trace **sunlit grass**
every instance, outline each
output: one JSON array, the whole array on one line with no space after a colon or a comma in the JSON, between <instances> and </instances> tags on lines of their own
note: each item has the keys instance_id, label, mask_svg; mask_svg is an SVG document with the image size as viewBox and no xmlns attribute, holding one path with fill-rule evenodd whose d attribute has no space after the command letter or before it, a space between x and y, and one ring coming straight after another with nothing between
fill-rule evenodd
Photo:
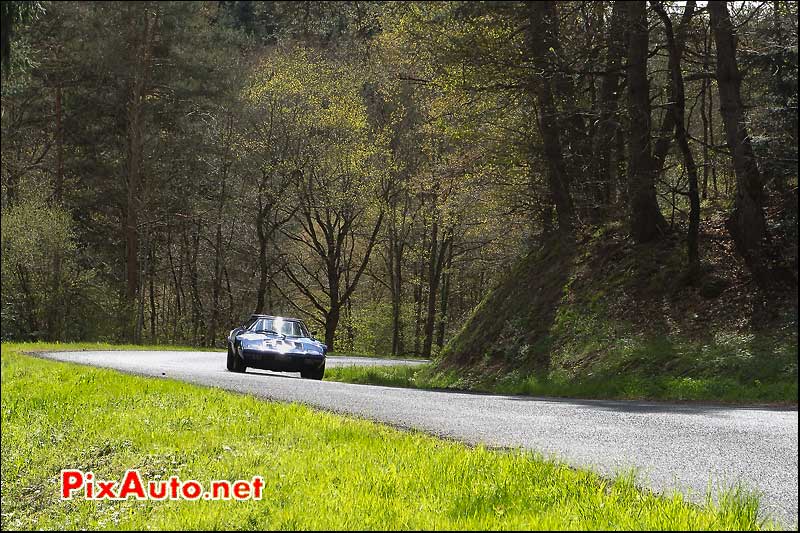
<instances>
[{"instance_id":1,"label":"sunlit grass","mask_svg":"<svg viewBox=\"0 0 800 533\"><path fill-rule=\"evenodd\" d=\"M52 342L40 342L12 343L0 343L0 350L14 350L31 352L52 351L111 350L130 350L149 351L153 350L176 351L224 351L224 349L211 347L199 347L175 345L151 345L129 344L117 344L101 342L72 342L68 343Z\"/></svg>"},{"instance_id":2,"label":"sunlit grass","mask_svg":"<svg viewBox=\"0 0 800 533\"><path fill-rule=\"evenodd\" d=\"M372 422L347 418L301 406L262 401L253 397L161 379L132 376L106 370L33 358L19 353L28 346L2 345L2 524L4 529L628 529L755 529L769 525L757 521L757 500L737 492L728 493L721 506L688 504L680 494L662 498L636 488L629 474L612 481L546 460L530 452L504 452L470 447L412 432L404 432ZM58 500L58 471L69 467L93 471L98 479L117 479L127 468L139 468L148 479L177 475L186 480L239 479L262 475L266 484L263 501L86 502Z\"/></svg>"}]
</instances>

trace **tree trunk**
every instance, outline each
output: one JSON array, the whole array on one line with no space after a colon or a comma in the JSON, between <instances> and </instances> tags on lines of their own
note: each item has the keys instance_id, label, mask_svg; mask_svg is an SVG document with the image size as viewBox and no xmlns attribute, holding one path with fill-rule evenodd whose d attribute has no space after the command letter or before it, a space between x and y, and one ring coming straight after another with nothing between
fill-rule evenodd
<instances>
[{"instance_id":1,"label":"tree trunk","mask_svg":"<svg viewBox=\"0 0 800 533\"><path fill-rule=\"evenodd\" d=\"M259 208L256 220L256 227L259 246L258 267L259 265L259 283L257 288L255 312L259 314L264 313L266 300L266 294L269 281L269 265L267 249L268 245L268 237L264 226L267 218L267 211L270 207L268 205Z\"/></svg>"},{"instance_id":2,"label":"tree trunk","mask_svg":"<svg viewBox=\"0 0 800 533\"><path fill-rule=\"evenodd\" d=\"M389 282L390 295L392 303L392 341L391 354L395 355L399 354L401 309L401 294L398 285L399 276L401 273L398 267L400 263L400 259L397 255L396 241L398 239L394 224L394 212L389 230L387 264L387 270L389 277Z\"/></svg>"},{"instance_id":3,"label":"tree trunk","mask_svg":"<svg viewBox=\"0 0 800 533\"><path fill-rule=\"evenodd\" d=\"M157 322L154 288L155 268L154 245L151 244L149 254L149 270L148 274L149 282L150 327L150 337L151 343L156 344L157 340L156 326Z\"/></svg>"},{"instance_id":4,"label":"tree trunk","mask_svg":"<svg viewBox=\"0 0 800 533\"><path fill-rule=\"evenodd\" d=\"M32 340L38 340L38 322L36 316L36 310L37 306L36 297L30 286L30 277L26 267L22 263L17 263L17 275L24 298L27 315L28 338Z\"/></svg>"},{"instance_id":5,"label":"tree trunk","mask_svg":"<svg viewBox=\"0 0 800 533\"><path fill-rule=\"evenodd\" d=\"M721 113L725 130L727 143L732 154L734 170L736 177L736 193L734 209L726 224L739 252L751 268L755 270L759 262L759 254L766 232L766 227L763 209L763 183L752 148L746 125L740 91L742 78L738 68L736 57L736 38L725 1L716 0L707 3L717 51L717 60L716 69Z\"/></svg>"},{"instance_id":6,"label":"tree trunk","mask_svg":"<svg viewBox=\"0 0 800 533\"><path fill-rule=\"evenodd\" d=\"M434 222L432 230L428 270L429 294L428 292L427 308L424 332L424 339L422 355L426 357L430 357L432 349L436 319L436 314L437 296L443 275L445 261L450 253L453 238L452 231L445 232L440 241L438 238L438 222Z\"/></svg>"},{"instance_id":7,"label":"tree trunk","mask_svg":"<svg viewBox=\"0 0 800 533\"><path fill-rule=\"evenodd\" d=\"M711 146L716 146L714 127L714 105L713 92L711 89L711 81L709 78L708 83L708 102L709 134L709 142ZM711 175L714 194L715 198L719 196L719 189L717 177L716 158L715 156L711 169ZM710 42L709 44L709 48L706 53L707 57L710 53Z\"/></svg>"},{"instance_id":8,"label":"tree trunk","mask_svg":"<svg viewBox=\"0 0 800 533\"><path fill-rule=\"evenodd\" d=\"M144 326L145 291L143 287L139 292L136 300L137 306L136 319L133 339L133 342L137 343L141 342L143 336ZM144 247L145 251L144 262L141 266L141 270L138 274L138 279L144 279L146 274L149 270L149 260L150 236L148 232L145 237L145 243Z\"/></svg>"},{"instance_id":9,"label":"tree trunk","mask_svg":"<svg viewBox=\"0 0 800 533\"><path fill-rule=\"evenodd\" d=\"M703 179L701 191L702 200L708 198L708 181L711 162L710 161L708 144L709 142L709 134L708 110L706 104L707 95L710 90L710 78L707 77L702 80L702 86L700 98L700 112L703 130L703 146L702 150L703 156ZM704 45L703 66L703 71L708 73L708 61L709 47L708 34L704 29L703 40Z\"/></svg>"},{"instance_id":10,"label":"tree trunk","mask_svg":"<svg viewBox=\"0 0 800 533\"><path fill-rule=\"evenodd\" d=\"M354 347L354 332L352 324L352 302L350 296L345 296L344 298L343 305L345 317L345 334L346 332L345 350L349 351L353 351ZM351 285L349 268L344 271L344 277L345 287L350 287Z\"/></svg>"},{"instance_id":11,"label":"tree trunk","mask_svg":"<svg viewBox=\"0 0 800 533\"><path fill-rule=\"evenodd\" d=\"M436 306L436 302L439 280L438 272L436 270L438 246L438 222L434 221L432 227L428 268L428 291L427 306L424 330L424 338L422 350L422 355L429 358L431 354Z\"/></svg>"},{"instance_id":12,"label":"tree trunk","mask_svg":"<svg viewBox=\"0 0 800 533\"><path fill-rule=\"evenodd\" d=\"M219 317L219 303L222 286L222 270L223 266L222 255L222 225L219 217L216 226L215 246L214 267L214 275L212 287L212 303L211 316L207 338L208 345L213 347L216 339Z\"/></svg>"},{"instance_id":13,"label":"tree trunk","mask_svg":"<svg viewBox=\"0 0 800 533\"><path fill-rule=\"evenodd\" d=\"M656 176L660 175L663 170L670 147L674 138L675 120L674 114L668 111L663 114L658 140L657 138L653 151L654 167L656 172ZM686 40L686 34L690 22L694 14L696 2L686 2L681 20L673 36L674 44L677 56L677 60L680 64L684 52ZM670 83L668 86L668 101L673 102L675 98L674 87Z\"/></svg>"},{"instance_id":14,"label":"tree trunk","mask_svg":"<svg viewBox=\"0 0 800 533\"><path fill-rule=\"evenodd\" d=\"M414 355L420 355L421 351L421 322L423 293L422 284L422 280L424 269L424 260L421 256L419 260L415 262L414 277L416 281L414 293ZM423 250L425 247L425 236L423 236Z\"/></svg>"},{"instance_id":15,"label":"tree trunk","mask_svg":"<svg viewBox=\"0 0 800 533\"><path fill-rule=\"evenodd\" d=\"M167 249L168 259L173 280L175 301L175 310L173 322L173 329L172 340L175 341L178 337L178 327L180 318L182 315L181 296L182 292L182 277L180 282L178 276L175 266L172 251L172 229L169 228L167 236Z\"/></svg>"},{"instance_id":16,"label":"tree trunk","mask_svg":"<svg viewBox=\"0 0 800 533\"><path fill-rule=\"evenodd\" d=\"M422 316L423 299L424 297L423 282L425 274L425 259L424 254L419 254L419 260L415 262L415 278L417 282L415 290L414 300L415 308L415 328L414 351L414 355L421 355L422 351L422 331L423 327ZM422 239L422 243L421 250L428 248L428 230L427 225L423 220Z\"/></svg>"},{"instance_id":17,"label":"tree trunk","mask_svg":"<svg viewBox=\"0 0 800 533\"><path fill-rule=\"evenodd\" d=\"M203 330L203 308L199 290L198 277L198 268L197 264L199 252L200 233L201 229L199 222L197 222L194 233L192 237L192 246L190 252L189 273L192 302L192 341L195 345L201 342L198 332Z\"/></svg>"},{"instance_id":18,"label":"tree trunk","mask_svg":"<svg viewBox=\"0 0 800 533\"><path fill-rule=\"evenodd\" d=\"M685 95L680 56L671 21L661 2L652 2L654 9L661 19L665 29L669 57L668 66L670 73L670 85L673 98L668 110L673 116L675 135L676 141L682 153L689 183L690 217L687 239L688 271L690 280L694 280L699 272L699 247L698 243L700 208L700 201L698 191L698 176L695 161L689 145L685 124ZM693 13L695 2L689 0L686 4L686 13Z\"/></svg>"},{"instance_id":19,"label":"tree trunk","mask_svg":"<svg viewBox=\"0 0 800 533\"><path fill-rule=\"evenodd\" d=\"M630 121L628 179L631 235L637 243L645 243L658 238L667 230L667 224L660 211L656 195L655 182L656 171L652 155L650 138L651 124L649 85L647 74L647 64L649 32L644 1L632 1L626 3L627 13L627 23L630 34L628 50L628 106Z\"/></svg>"},{"instance_id":20,"label":"tree trunk","mask_svg":"<svg viewBox=\"0 0 800 533\"><path fill-rule=\"evenodd\" d=\"M340 309L338 305L332 307L329 312L325 316L325 341L328 351L334 351L335 347L335 336L340 318Z\"/></svg>"},{"instance_id":21,"label":"tree trunk","mask_svg":"<svg viewBox=\"0 0 800 533\"><path fill-rule=\"evenodd\" d=\"M404 246L403 242L398 242L396 247L393 284L395 288L394 292L395 294L393 301L393 354L400 354L404 352L403 339L402 299L403 295L403 286L402 265Z\"/></svg>"},{"instance_id":22,"label":"tree trunk","mask_svg":"<svg viewBox=\"0 0 800 533\"><path fill-rule=\"evenodd\" d=\"M573 229L574 210L568 186L568 177L562 151L560 128L556 117L557 111L553 95L549 63L545 55L554 46L557 33L555 26L557 20L548 12L546 2L528 2L527 7L527 19L526 46L537 73L531 81L531 92L535 95L538 106L538 122L548 168L548 184L555 206L560 231L568 235Z\"/></svg>"},{"instance_id":23,"label":"tree trunk","mask_svg":"<svg viewBox=\"0 0 800 533\"><path fill-rule=\"evenodd\" d=\"M336 329L340 320L341 309L340 296L340 283L338 263L338 258L335 257L333 244L329 242L328 253L328 260L327 269L330 309L325 317L325 343L330 351L334 351Z\"/></svg>"},{"instance_id":24,"label":"tree trunk","mask_svg":"<svg viewBox=\"0 0 800 533\"><path fill-rule=\"evenodd\" d=\"M564 63L563 59L566 55L563 50L560 39L560 20L556 1L538 1L529 3L529 8L534 12L539 29L544 31L535 35L532 39L540 39L542 46L537 47L538 56L543 62L542 66L546 65L546 71L552 72L551 90L557 97L555 108L562 118L557 120L563 133L559 141L563 150L562 155L565 164L564 185L570 191L572 179L584 175L591 167L591 142L590 127L586 125L579 107L579 99L576 94L576 87L572 77L567 73L571 66Z\"/></svg>"},{"instance_id":25,"label":"tree trunk","mask_svg":"<svg viewBox=\"0 0 800 533\"><path fill-rule=\"evenodd\" d=\"M144 110L144 101L151 59L152 25L149 9L145 6L141 11L141 30L134 35L131 48L134 55L132 78L129 85L126 115L127 119L127 191L125 219L126 281L126 300L130 306L136 303L139 290L139 235L138 231L140 186L142 182ZM135 325L128 335L129 340L137 343L136 332L137 328Z\"/></svg>"},{"instance_id":26,"label":"tree trunk","mask_svg":"<svg viewBox=\"0 0 800 533\"><path fill-rule=\"evenodd\" d=\"M47 329L48 337L52 340L62 340L63 330L62 332L63 315L66 310L62 308L62 285L61 281L62 259L60 250L55 250L53 258L52 287L47 313ZM55 119L56 167L53 200L56 205L61 205L63 192L63 143L62 120L62 88L57 85L55 97Z\"/></svg>"},{"instance_id":27,"label":"tree trunk","mask_svg":"<svg viewBox=\"0 0 800 533\"><path fill-rule=\"evenodd\" d=\"M220 182L216 218L216 224L214 268L214 275L212 289L212 304L211 317L208 334L208 346L215 346L220 314L220 297L222 290L222 278L225 265L225 258L222 234L222 222L224 218L227 193L228 172L232 163L229 155L231 138L233 133L233 114L226 114L226 129L223 141L227 149L226 153L220 158Z\"/></svg>"},{"instance_id":28,"label":"tree trunk","mask_svg":"<svg viewBox=\"0 0 800 533\"><path fill-rule=\"evenodd\" d=\"M223 273L226 285L226 290L228 297L228 305L227 324L233 324L237 318L234 314L235 300L227 267L226 265L223 269Z\"/></svg>"},{"instance_id":29,"label":"tree trunk","mask_svg":"<svg viewBox=\"0 0 800 533\"><path fill-rule=\"evenodd\" d=\"M403 352L402 327L402 298L403 278L402 265L405 246L397 227L397 205L393 204L390 218L387 243L388 250L386 264L389 277L389 286L392 305L392 355L397 355Z\"/></svg>"},{"instance_id":30,"label":"tree trunk","mask_svg":"<svg viewBox=\"0 0 800 533\"><path fill-rule=\"evenodd\" d=\"M607 216L607 210L611 202L612 178L612 159L611 155L618 124L617 116L621 74L620 70L624 51L624 7L622 1L616 1L613 5L607 40L606 75L602 78L600 86L599 105L600 114L594 139L593 156L595 187L595 200L597 207L598 218L602 220Z\"/></svg>"},{"instance_id":31,"label":"tree trunk","mask_svg":"<svg viewBox=\"0 0 800 533\"><path fill-rule=\"evenodd\" d=\"M452 265L452 246L449 246L446 255L447 259L444 268L440 303L440 313L438 325L437 340L437 345L440 349L444 346L444 342L448 319L448 308L450 292L450 284L451 274L450 270Z\"/></svg>"},{"instance_id":32,"label":"tree trunk","mask_svg":"<svg viewBox=\"0 0 800 533\"><path fill-rule=\"evenodd\" d=\"M63 155L63 137L62 114L62 87L56 87L55 104L56 126L55 136L56 146L56 167L54 193L54 200L58 203L62 202L63 190L63 176L64 172Z\"/></svg>"},{"instance_id":33,"label":"tree trunk","mask_svg":"<svg viewBox=\"0 0 800 533\"><path fill-rule=\"evenodd\" d=\"M619 115L621 127L617 128L614 147L616 159L614 167L616 171L615 177L617 186L618 195L616 200L619 204L620 210L627 211L629 207L629 198L627 174L629 165L626 157L627 153L625 141L626 138L624 124L627 118L623 115Z\"/></svg>"}]
</instances>

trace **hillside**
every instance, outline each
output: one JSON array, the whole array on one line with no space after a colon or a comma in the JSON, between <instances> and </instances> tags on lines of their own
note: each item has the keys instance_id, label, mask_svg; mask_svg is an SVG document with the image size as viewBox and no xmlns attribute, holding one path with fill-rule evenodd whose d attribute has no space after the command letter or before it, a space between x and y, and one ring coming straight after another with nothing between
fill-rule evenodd
<instances>
[{"instance_id":1,"label":"hillside","mask_svg":"<svg viewBox=\"0 0 800 533\"><path fill-rule=\"evenodd\" d=\"M484 299L467 323L442 352L437 364L438 371L466 375L460 386L470 388L470 383L502 382L533 376L556 382L595 382L628 377L721 378L748 385L772 382L797 382L797 309L796 260L792 258L794 275L767 288L758 287L735 251L725 230L721 214L709 213L704 218L701 237L704 241L703 273L695 283L688 283L684 274L685 256L683 239L674 235L652 244L635 246L617 222L578 239L575 244L550 240L517 263L507 278ZM787 254L796 256L796 244Z\"/></svg>"}]
</instances>

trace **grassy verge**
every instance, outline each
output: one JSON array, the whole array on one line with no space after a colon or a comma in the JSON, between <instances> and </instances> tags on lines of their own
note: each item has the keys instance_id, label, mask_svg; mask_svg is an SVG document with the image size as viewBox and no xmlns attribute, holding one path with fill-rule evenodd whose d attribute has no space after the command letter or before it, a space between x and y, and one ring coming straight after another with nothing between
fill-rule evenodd
<instances>
[{"instance_id":1,"label":"grassy verge","mask_svg":"<svg viewBox=\"0 0 800 533\"><path fill-rule=\"evenodd\" d=\"M331 381L428 389L448 389L510 394L599 399L622 399L680 401L702 401L732 403L760 403L786 405L796 405L798 396L798 381L781 381L761 383L758 379L746 384L731 378L655 377L632 376L614 377L604 376L600 378L578 380L543 378L534 375L522 376L514 373L497 375L446 371L439 371L432 365L409 366L395 365L378 367L339 367L326 370L325 379Z\"/></svg>"},{"instance_id":2,"label":"grassy verge","mask_svg":"<svg viewBox=\"0 0 800 533\"><path fill-rule=\"evenodd\" d=\"M100 342L74 342L70 343L50 342L29 342L25 343L3 343L3 350L9 349L14 350L21 350L33 352L46 351L67 351L90 350L130 350L149 351L153 350L176 351L207 351L224 352L225 350L221 348L172 345L147 345L125 344L115 344Z\"/></svg>"},{"instance_id":3,"label":"grassy verge","mask_svg":"<svg viewBox=\"0 0 800 533\"><path fill-rule=\"evenodd\" d=\"M470 529L755 529L773 526L758 521L758 499L738 491L729 492L717 505L694 506L678 494L665 498L637 490L630 475L609 481L520 451L501 452L469 447L412 432L403 432L367 421L350 419L300 406L261 401L251 397L165 380L124 375L117 372L37 359L20 354L31 345L2 345L2 524L4 529ZM59 501L58 473L63 467L92 470L97 479L118 479L127 468L138 468L148 480L173 476L207 482L216 479L237 480L262 474L266 484L263 501Z\"/></svg>"},{"instance_id":4,"label":"grassy verge","mask_svg":"<svg viewBox=\"0 0 800 533\"><path fill-rule=\"evenodd\" d=\"M407 356L396 356L381 354L369 354L365 353L345 352L331 352L327 355L335 357L352 357L375 358L383 359L404 360L422 360L426 358L411 355Z\"/></svg>"}]
</instances>

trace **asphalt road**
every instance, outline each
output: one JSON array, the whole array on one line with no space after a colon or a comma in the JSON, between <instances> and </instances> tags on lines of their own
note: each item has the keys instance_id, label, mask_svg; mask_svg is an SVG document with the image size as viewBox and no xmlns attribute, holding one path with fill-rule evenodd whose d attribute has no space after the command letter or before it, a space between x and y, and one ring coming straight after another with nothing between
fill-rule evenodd
<instances>
[{"instance_id":1,"label":"asphalt road","mask_svg":"<svg viewBox=\"0 0 800 533\"><path fill-rule=\"evenodd\" d=\"M48 358L105 367L136 374L169 378L251 394L268 399L302 403L331 411L353 415L470 443L498 447L521 447L534 450L577 467L590 468L606 477L636 467L638 484L666 494L676 489L701 503L709 486L717 489L738 483L761 494L764 515L777 519L786 527L798 527L798 409L783 409L621 401L576 400L416 390L299 379L299 374L279 374L250 369L247 374L236 374L225 371L225 352L154 352L84 351L40 354ZM327 367L357 364L419 364L413 361L343 357L329 357Z\"/></svg>"}]
</instances>

